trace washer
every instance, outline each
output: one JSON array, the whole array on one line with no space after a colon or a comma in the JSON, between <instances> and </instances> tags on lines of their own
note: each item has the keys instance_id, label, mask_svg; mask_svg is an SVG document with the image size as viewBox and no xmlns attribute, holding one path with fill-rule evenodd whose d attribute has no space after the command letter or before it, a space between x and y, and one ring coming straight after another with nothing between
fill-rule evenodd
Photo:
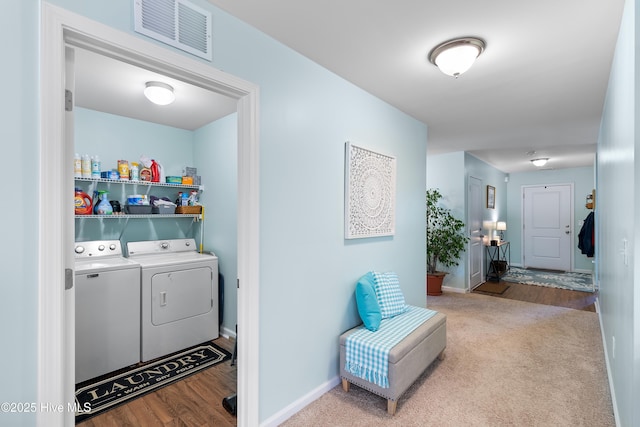
<instances>
[{"instance_id":1,"label":"washer","mask_svg":"<svg viewBox=\"0 0 640 427\"><path fill-rule=\"evenodd\" d=\"M174 239L167 240L131 242L127 243L128 258L139 263L141 268L141 361L145 362L219 337L218 302L218 258L213 254L202 254L197 251L195 239Z\"/></svg>"},{"instance_id":2,"label":"washer","mask_svg":"<svg viewBox=\"0 0 640 427\"><path fill-rule=\"evenodd\" d=\"M140 264L123 257L120 241L115 240L76 242L75 247L75 348L76 384L136 363L140 361Z\"/></svg>"}]
</instances>

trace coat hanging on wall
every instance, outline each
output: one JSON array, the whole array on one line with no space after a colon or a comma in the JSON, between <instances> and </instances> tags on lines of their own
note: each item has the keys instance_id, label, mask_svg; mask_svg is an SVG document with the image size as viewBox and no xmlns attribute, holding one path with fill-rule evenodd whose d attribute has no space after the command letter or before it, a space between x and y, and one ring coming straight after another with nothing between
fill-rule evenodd
<instances>
[{"instance_id":1,"label":"coat hanging on wall","mask_svg":"<svg viewBox=\"0 0 640 427\"><path fill-rule=\"evenodd\" d=\"M584 254L588 257L593 257L595 250L594 220L594 213L590 212L586 218L580 231L578 236L579 240L578 243L578 247L581 251Z\"/></svg>"}]
</instances>

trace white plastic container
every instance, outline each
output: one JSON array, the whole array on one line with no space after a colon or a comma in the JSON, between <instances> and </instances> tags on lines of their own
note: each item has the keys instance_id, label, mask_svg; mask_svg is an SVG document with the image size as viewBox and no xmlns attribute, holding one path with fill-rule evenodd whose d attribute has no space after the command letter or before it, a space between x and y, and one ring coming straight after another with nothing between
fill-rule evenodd
<instances>
[{"instance_id":1,"label":"white plastic container","mask_svg":"<svg viewBox=\"0 0 640 427\"><path fill-rule=\"evenodd\" d=\"M82 178L91 178L91 160L88 154L84 154L81 159L81 172Z\"/></svg>"},{"instance_id":2,"label":"white plastic container","mask_svg":"<svg viewBox=\"0 0 640 427\"><path fill-rule=\"evenodd\" d=\"M82 160L80 154L76 153L75 152L74 159L74 178L78 178L82 177Z\"/></svg>"},{"instance_id":3,"label":"white plastic container","mask_svg":"<svg viewBox=\"0 0 640 427\"><path fill-rule=\"evenodd\" d=\"M91 177L94 178L100 178L101 176L101 166L100 161L98 156L97 155L91 158Z\"/></svg>"},{"instance_id":4,"label":"white plastic container","mask_svg":"<svg viewBox=\"0 0 640 427\"><path fill-rule=\"evenodd\" d=\"M139 164L135 162L133 162L131 163L130 172L130 180L133 181L138 181L139 179Z\"/></svg>"}]
</instances>

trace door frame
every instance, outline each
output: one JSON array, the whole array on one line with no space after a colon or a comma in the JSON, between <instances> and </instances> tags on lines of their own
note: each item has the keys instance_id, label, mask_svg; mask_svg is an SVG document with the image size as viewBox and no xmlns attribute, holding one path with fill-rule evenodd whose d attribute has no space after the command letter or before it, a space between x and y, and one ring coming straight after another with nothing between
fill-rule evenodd
<instances>
[{"instance_id":1,"label":"door frame","mask_svg":"<svg viewBox=\"0 0 640 427\"><path fill-rule=\"evenodd\" d=\"M38 401L67 407L75 387L73 367L75 357L73 343L65 326L70 324L66 314L75 291L71 289L69 299L65 290L65 271L73 276L73 178L70 172L73 149L65 137L64 91L65 79L65 46L68 42L134 64L155 70L167 75L238 99L238 279L242 286L238 288L238 378L237 383L238 409L238 426L259 425L259 137L258 133L259 87L187 56L44 2L42 8L40 51L40 200L38 216L38 278L37 395ZM37 412L37 426L61 425L75 426L74 414L66 411Z\"/></svg>"},{"instance_id":2,"label":"door frame","mask_svg":"<svg viewBox=\"0 0 640 427\"><path fill-rule=\"evenodd\" d=\"M571 234L570 237L571 241L574 241L576 235L575 230L575 208L574 204L575 194L574 183L552 183L548 184L539 184L521 185L521 197L520 195L521 202L520 211L521 215L520 219L521 225L520 234L521 232L521 266L525 267L525 232L524 228L525 224L525 198L524 196L526 188L546 187L557 186L567 186L570 188L569 203L569 217ZM574 259L575 253L574 244L569 244L569 263L571 272L575 271L575 266Z\"/></svg>"}]
</instances>

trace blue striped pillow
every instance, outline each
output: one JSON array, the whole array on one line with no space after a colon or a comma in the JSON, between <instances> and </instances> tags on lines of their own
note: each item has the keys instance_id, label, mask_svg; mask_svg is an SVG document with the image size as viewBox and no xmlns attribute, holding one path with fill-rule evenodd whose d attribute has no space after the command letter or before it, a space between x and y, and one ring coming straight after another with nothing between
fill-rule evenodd
<instances>
[{"instance_id":1,"label":"blue striped pillow","mask_svg":"<svg viewBox=\"0 0 640 427\"><path fill-rule=\"evenodd\" d=\"M378 303L381 313L383 319L390 318L405 312L408 308L405 301L402 291L399 285L399 280L397 274L393 272L387 272L383 273L373 271L374 287Z\"/></svg>"}]
</instances>

